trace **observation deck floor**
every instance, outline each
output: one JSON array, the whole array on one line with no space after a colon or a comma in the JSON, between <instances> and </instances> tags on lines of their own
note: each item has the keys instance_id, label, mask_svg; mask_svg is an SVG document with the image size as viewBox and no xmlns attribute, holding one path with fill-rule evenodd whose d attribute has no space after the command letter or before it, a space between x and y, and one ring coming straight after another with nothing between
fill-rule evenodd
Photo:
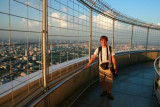
<instances>
[{"instance_id":1,"label":"observation deck floor","mask_svg":"<svg viewBox=\"0 0 160 107\"><path fill-rule=\"evenodd\" d=\"M100 96L100 94L103 90L102 89L101 83L100 85L99 81L94 84L87 89L80 97L72 106L73 107L152 107L154 106L153 101L153 93L152 95L154 80L154 71L153 62L146 62L142 63L131 65L119 70L118 73L119 74L118 78L115 78L113 83L112 90L112 95L114 96L114 100L110 100L107 96L103 97Z\"/></svg>"}]
</instances>

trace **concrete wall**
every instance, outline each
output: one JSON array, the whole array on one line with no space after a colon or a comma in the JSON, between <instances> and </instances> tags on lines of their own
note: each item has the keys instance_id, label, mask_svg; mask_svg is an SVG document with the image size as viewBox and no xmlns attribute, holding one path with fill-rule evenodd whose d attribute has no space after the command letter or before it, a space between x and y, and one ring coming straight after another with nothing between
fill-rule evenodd
<instances>
[{"instance_id":1,"label":"concrete wall","mask_svg":"<svg viewBox=\"0 0 160 107\"><path fill-rule=\"evenodd\" d=\"M56 89L46 97L37 105L36 105L37 107L42 106L42 107L45 106L55 107L58 106L64 106L63 102L64 103L65 101L65 105L67 105L71 103L75 98L76 97L72 95L77 92L79 90L83 88L87 87L87 85L93 81L93 80L98 79L98 65L97 63L92 66L91 67L90 69L86 69L82 71L67 81ZM116 55L116 60L118 69L120 69L126 66L133 64L142 62L151 61L155 60L160 54L160 52L141 52L137 53L125 54L121 53ZM65 100L69 101L71 101L66 103ZM45 103L45 102L49 102L50 103ZM78 95L80 92L79 93L75 95Z\"/></svg>"},{"instance_id":2,"label":"concrete wall","mask_svg":"<svg viewBox=\"0 0 160 107\"><path fill-rule=\"evenodd\" d=\"M119 54L116 56L116 60L118 69L122 68L129 65L138 63L142 62L151 61L155 60L160 54L160 52L141 52L137 53L125 54Z\"/></svg>"}]
</instances>

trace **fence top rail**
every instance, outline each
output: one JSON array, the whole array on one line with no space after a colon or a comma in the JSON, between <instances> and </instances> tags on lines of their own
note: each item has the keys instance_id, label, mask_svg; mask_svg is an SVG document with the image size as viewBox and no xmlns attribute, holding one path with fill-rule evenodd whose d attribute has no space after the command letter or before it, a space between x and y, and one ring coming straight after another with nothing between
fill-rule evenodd
<instances>
[{"instance_id":1,"label":"fence top rail","mask_svg":"<svg viewBox=\"0 0 160 107\"><path fill-rule=\"evenodd\" d=\"M110 6L105 2L102 0L97 0L95 3L95 0L77 0L80 2L84 4L85 5L86 5L96 11L108 17L113 19L114 20L115 20L126 23L131 24L138 26L149 28L154 29L160 30L160 26L150 23L147 23L138 19L136 19L132 17L126 15L118 11ZM93 4L94 2L94 6Z\"/></svg>"}]
</instances>

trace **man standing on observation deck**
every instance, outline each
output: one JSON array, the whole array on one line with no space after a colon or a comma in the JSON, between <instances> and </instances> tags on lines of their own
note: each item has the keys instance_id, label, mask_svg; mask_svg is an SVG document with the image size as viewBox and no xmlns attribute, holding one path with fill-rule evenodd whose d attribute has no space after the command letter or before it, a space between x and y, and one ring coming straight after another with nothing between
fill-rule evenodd
<instances>
[{"instance_id":1,"label":"man standing on observation deck","mask_svg":"<svg viewBox=\"0 0 160 107\"><path fill-rule=\"evenodd\" d=\"M107 36L101 36L100 38L101 46L96 49L90 61L89 62L85 67L87 69L92 62L94 61L97 56L99 56L99 76L101 84L103 88L103 92L99 95L103 97L104 96L108 95L108 99L109 98L113 100L114 98L111 93L111 90L113 81L113 74L115 75L116 73L117 75L117 71L116 62L114 50L111 48L112 47L107 45L108 40ZM112 72L110 68L112 68L112 63L113 61L114 71ZM106 86L106 82L107 82L108 90L107 90Z\"/></svg>"}]
</instances>

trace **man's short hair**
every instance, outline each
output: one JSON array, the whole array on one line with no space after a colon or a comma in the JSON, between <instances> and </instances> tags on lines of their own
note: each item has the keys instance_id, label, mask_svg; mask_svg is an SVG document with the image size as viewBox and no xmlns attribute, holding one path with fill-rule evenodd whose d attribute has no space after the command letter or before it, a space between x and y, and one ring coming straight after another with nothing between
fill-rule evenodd
<instances>
[{"instance_id":1,"label":"man's short hair","mask_svg":"<svg viewBox=\"0 0 160 107\"><path fill-rule=\"evenodd\" d=\"M104 40L108 41L108 37L106 36L101 36L100 39L101 42L101 39L106 39Z\"/></svg>"}]
</instances>

